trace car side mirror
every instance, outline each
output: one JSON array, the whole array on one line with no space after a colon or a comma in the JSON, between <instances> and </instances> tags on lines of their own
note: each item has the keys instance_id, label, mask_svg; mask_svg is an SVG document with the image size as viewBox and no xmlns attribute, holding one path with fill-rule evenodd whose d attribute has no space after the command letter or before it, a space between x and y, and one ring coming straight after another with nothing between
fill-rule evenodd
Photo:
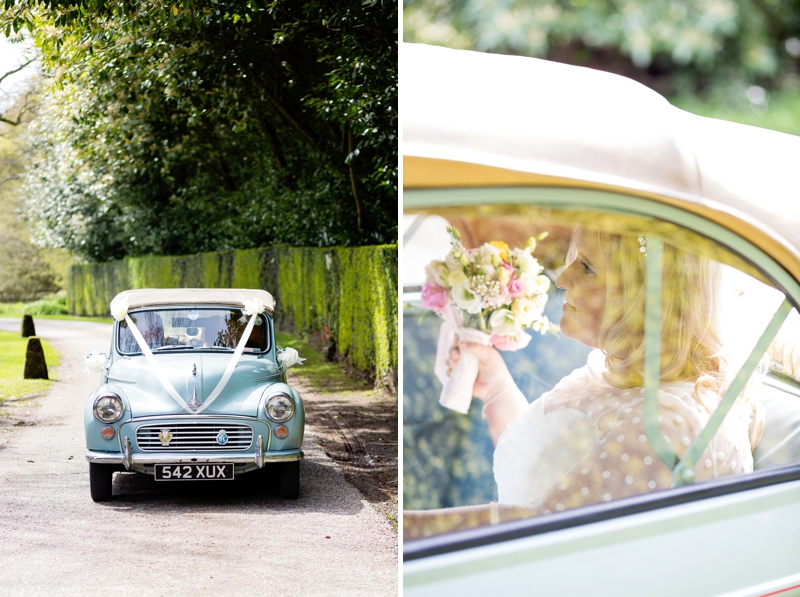
<instances>
[{"instance_id":1,"label":"car side mirror","mask_svg":"<svg viewBox=\"0 0 800 597\"><path fill-rule=\"evenodd\" d=\"M103 352L93 352L88 353L85 359L86 368L84 372L104 373L110 365L110 360L107 354Z\"/></svg>"}]
</instances>

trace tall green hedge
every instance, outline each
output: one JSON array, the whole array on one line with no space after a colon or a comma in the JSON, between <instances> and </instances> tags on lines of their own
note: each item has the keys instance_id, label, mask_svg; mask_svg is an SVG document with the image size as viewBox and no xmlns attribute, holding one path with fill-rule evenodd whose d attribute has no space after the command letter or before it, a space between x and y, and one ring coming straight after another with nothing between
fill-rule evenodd
<instances>
[{"instance_id":1,"label":"tall green hedge","mask_svg":"<svg viewBox=\"0 0 800 597\"><path fill-rule=\"evenodd\" d=\"M180 256L150 256L97 264L76 265L70 269L67 304L70 314L96 316L108 315L110 301L118 293L128 289L145 288L264 288L276 298L276 325L278 329L322 337L332 342L351 365L373 377L379 385L394 388L396 383L398 314L397 299L397 247L393 245L351 248L315 248L282 246Z\"/></svg>"}]
</instances>

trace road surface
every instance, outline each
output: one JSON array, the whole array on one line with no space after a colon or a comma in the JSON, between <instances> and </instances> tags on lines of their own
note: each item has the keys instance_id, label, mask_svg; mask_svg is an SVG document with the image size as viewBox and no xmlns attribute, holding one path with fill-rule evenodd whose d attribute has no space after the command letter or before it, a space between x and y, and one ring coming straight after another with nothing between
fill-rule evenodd
<instances>
[{"instance_id":1,"label":"road surface","mask_svg":"<svg viewBox=\"0 0 800 597\"><path fill-rule=\"evenodd\" d=\"M397 534L345 479L340 469L316 444L313 428L307 427L301 471L301 492L298 500L279 499L268 475L254 472L232 482L184 483L158 483L145 475L115 474L113 501L95 504L89 497L88 464L84 459L83 412L85 399L99 383L99 375L83 373L85 355L92 350L109 351L111 325L101 323L37 319L37 334L49 340L63 356L52 391L37 400L31 414L34 424L0 435L0 595L65 595L130 595L176 597L183 595L397 596ZM0 319L0 329L20 331L19 319Z\"/></svg>"}]
</instances>

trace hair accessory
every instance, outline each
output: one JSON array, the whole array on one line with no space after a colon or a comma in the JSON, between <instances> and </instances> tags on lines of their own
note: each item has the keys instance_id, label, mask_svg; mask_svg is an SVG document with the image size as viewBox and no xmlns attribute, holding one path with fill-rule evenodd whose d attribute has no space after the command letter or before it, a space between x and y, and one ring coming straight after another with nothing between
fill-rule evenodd
<instances>
[{"instance_id":1,"label":"hair accessory","mask_svg":"<svg viewBox=\"0 0 800 597\"><path fill-rule=\"evenodd\" d=\"M640 246L639 250L645 257L647 254L647 241L646 237L642 235L643 236L638 236L637 240Z\"/></svg>"}]
</instances>

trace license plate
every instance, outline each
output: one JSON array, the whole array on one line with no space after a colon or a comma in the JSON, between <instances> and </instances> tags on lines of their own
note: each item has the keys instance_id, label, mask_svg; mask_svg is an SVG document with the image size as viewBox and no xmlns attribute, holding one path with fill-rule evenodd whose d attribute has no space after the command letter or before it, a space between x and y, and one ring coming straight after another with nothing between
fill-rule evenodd
<instances>
[{"instance_id":1,"label":"license plate","mask_svg":"<svg viewBox=\"0 0 800 597\"><path fill-rule=\"evenodd\" d=\"M234 463L225 463L201 464L193 463L191 464L154 464L155 480L160 481L205 480L232 480L234 477Z\"/></svg>"}]
</instances>

